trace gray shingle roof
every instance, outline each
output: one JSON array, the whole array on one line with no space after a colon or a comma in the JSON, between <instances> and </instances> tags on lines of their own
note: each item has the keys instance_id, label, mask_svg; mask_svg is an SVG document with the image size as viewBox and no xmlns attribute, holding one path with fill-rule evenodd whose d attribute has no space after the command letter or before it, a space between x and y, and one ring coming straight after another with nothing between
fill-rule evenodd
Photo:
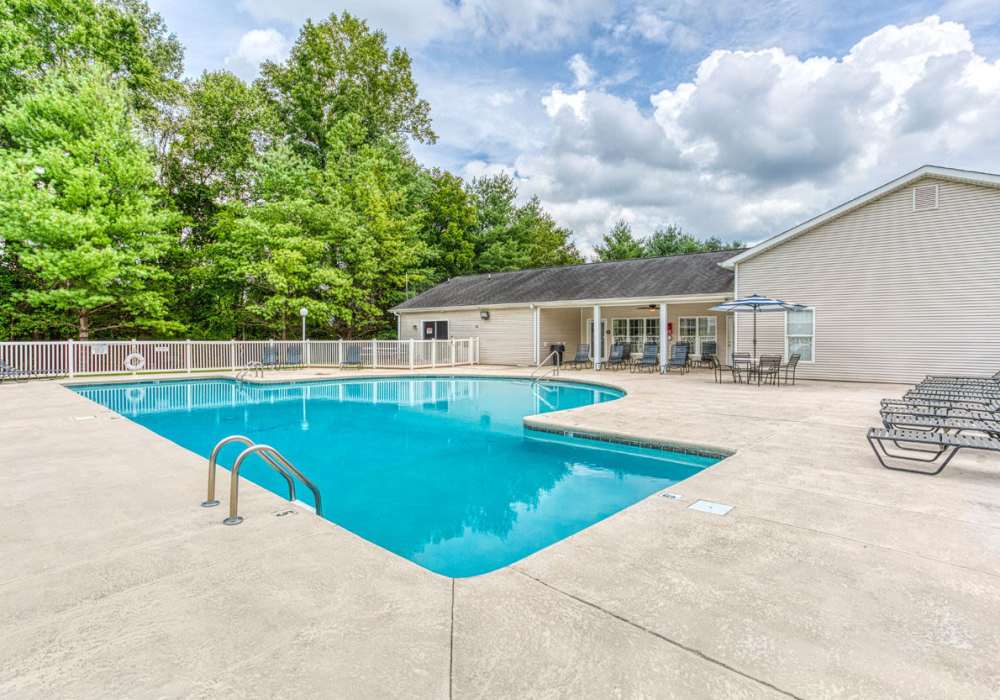
<instances>
[{"instance_id":1,"label":"gray shingle roof","mask_svg":"<svg viewBox=\"0 0 1000 700\"><path fill-rule=\"evenodd\" d=\"M503 304L621 298L651 298L667 296L732 292L734 285L734 272L721 267L719 263L741 252L736 250L532 269L511 272L489 273L451 278L393 308L398 311L414 309Z\"/></svg>"}]
</instances>

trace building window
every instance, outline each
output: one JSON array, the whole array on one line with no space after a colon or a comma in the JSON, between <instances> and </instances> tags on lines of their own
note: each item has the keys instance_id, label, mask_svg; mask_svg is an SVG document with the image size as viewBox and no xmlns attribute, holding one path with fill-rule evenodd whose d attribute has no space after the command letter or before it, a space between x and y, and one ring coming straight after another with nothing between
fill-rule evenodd
<instances>
[{"instance_id":1,"label":"building window","mask_svg":"<svg viewBox=\"0 0 1000 700\"><path fill-rule=\"evenodd\" d=\"M437 321L423 321L423 340L429 340L433 339L442 340L447 340L449 337L449 322L445 320Z\"/></svg>"},{"instance_id":2,"label":"building window","mask_svg":"<svg viewBox=\"0 0 1000 700\"><path fill-rule=\"evenodd\" d=\"M786 339L786 358L798 353L802 362L814 362L815 326L815 310L810 308L802 310L786 312L786 327L785 331Z\"/></svg>"},{"instance_id":3,"label":"building window","mask_svg":"<svg viewBox=\"0 0 1000 700\"><path fill-rule=\"evenodd\" d=\"M699 358L708 355L717 353L717 318L713 316L706 317L681 317L678 321L678 342L688 342L691 354Z\"/></svg>"},{"instance_id":4,"label":"building window","mask_svg":"<svg viewBox=\"0 0 1000 700\"><path fill-rule=\"evenodd\" d=\"M658 341L659 327L659 318L653 318L637 317L635 318L618 318L612 319L612 328L613 342L628 344L632 352L642 352L644 343Z\"/></svg>"}]
</instances>

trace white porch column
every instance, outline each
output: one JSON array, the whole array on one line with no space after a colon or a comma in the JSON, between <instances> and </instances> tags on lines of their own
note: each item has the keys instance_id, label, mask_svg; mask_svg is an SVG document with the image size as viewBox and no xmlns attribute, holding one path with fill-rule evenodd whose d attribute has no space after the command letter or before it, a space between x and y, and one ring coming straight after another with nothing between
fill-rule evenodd
<instances>
[{"instance_id":1,"label":"white porch column","mask_svg":"<svg viewBox=\"0 0 1000 700\"><path fill-rule=\"evenodd\" d=\"M532 364L536 366L540 363L540 308L536 306L531 306L532 318L532 341L533 345Z\"/></svg>"},{"instance_id":2,"label":"white porch column","mask_svg":"<svg viewBox=\"0 0 1000 700\"><path fill-rule=\"evenodd\" d=\"M598 371L601 367L603 356L603 334L601 328L601 306L595 304L593 308L593 349L592 347L594 369Z\"/></svg>"},{"instance_id":3,"label":"white porch column","mask_svg":"<svg viewBox=\"0 0 1000 700\"><path fill-rule=\"evenodd\" d=\"M659 306L659 351L660 369L661 373L665 372L668 360L668 303L661 303Z\"/></svg>"}]
</instances>

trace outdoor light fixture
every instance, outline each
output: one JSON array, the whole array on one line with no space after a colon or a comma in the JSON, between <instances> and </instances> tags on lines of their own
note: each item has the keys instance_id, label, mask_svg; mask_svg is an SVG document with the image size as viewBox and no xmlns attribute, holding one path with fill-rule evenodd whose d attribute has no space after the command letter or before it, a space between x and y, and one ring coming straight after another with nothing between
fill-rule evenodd
<instances>
[{"instance_id":1,"label":"outdoor light fixture","mask_svg":"<svg viewBox=\"0 0 1000 700\"><path fill-rule=\"evenodd\" d=\"M308 315L308 309L305 307L301 307L299 311L300 315L302 319L302 337L303 343L306 339L306 318Z\"/></svg>"},{"instance_id":2,"label":"outdoor light fixture","mask_svg":"<svg viewBox=\"0 0 1000 700\"><path fill-rule=\"evenodd\" d=\"M489 320L490 316L490 312L487 310L481 310L480 314L480 318L485 321L485 320Z\"/></svg>"}]
</instances>

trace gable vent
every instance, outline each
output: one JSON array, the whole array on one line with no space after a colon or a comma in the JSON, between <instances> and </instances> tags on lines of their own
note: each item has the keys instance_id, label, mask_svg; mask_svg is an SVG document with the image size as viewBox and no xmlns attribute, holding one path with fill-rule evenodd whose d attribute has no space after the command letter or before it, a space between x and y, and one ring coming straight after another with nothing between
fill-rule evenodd
<instances>
[{"instance_id":1,"label":"gable vent","mask_svg":"<svg viewBox=\"0 0 1000 700\"><path fill-rule=\"evenodd\" d=\"M919 211L934 210L938 208L939 192L939 186L935 184L914 187L912 193L913 211Z\"/></svg>"}]
</instances>

